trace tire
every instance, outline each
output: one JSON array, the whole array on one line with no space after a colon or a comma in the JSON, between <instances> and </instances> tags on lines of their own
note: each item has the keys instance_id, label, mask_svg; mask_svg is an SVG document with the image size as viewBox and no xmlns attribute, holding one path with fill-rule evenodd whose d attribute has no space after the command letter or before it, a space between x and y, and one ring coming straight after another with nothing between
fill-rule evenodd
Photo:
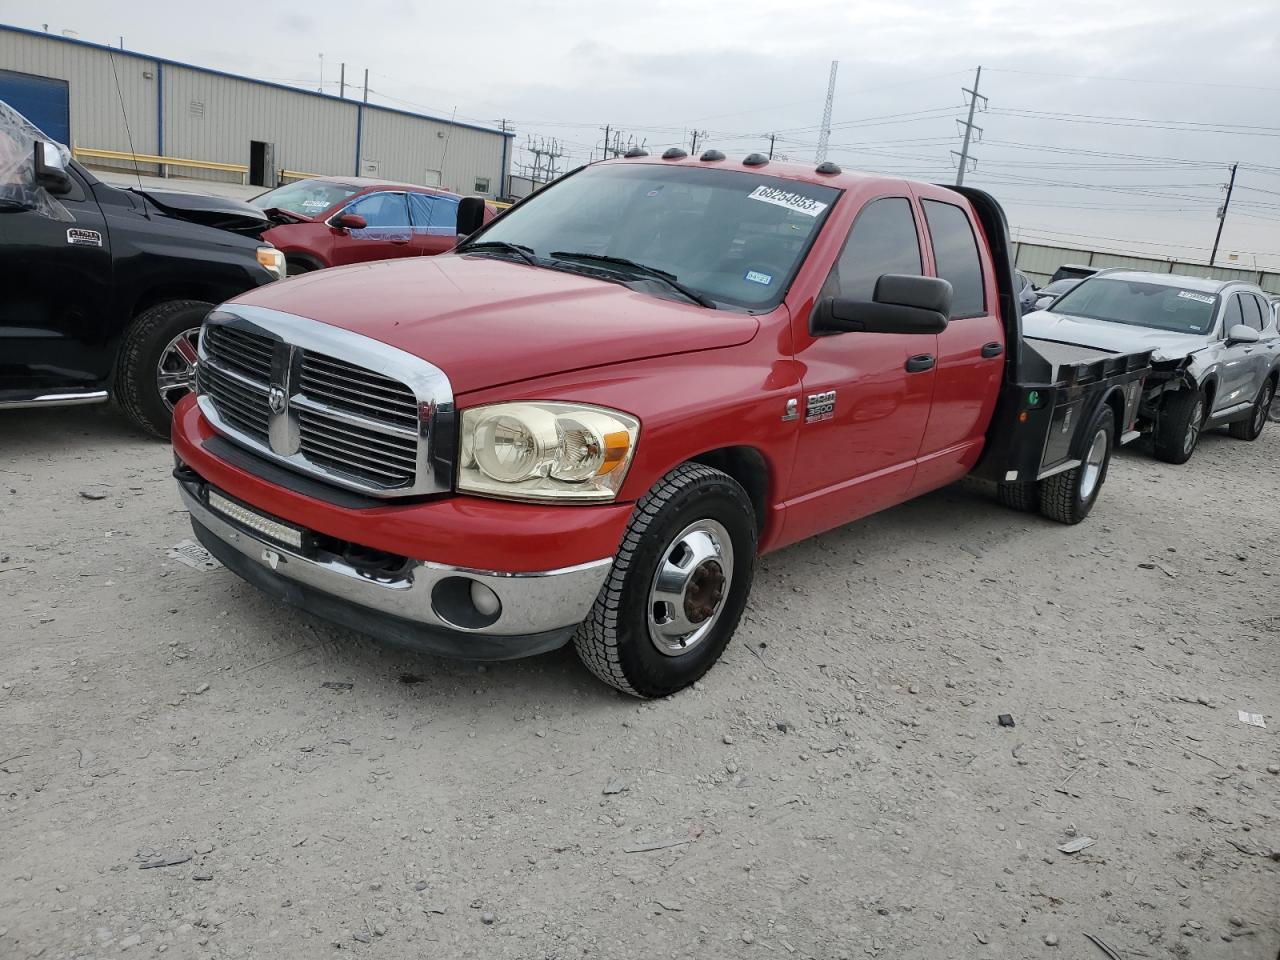
<instances>
[{"instance_id":1,"label":"tire","mask_svg":"<svg viewBox=\"0 0 1280 960\"><path fill-rule=\"evenodd\" d=\"M609 575L591 611L574 636L575 649L585 666L603 682L636 697L653 698L671 695L702 677L721 655L738 625L751 586L758 535L754 509L744 489L729 475L702 464L686 463L669 472L638 502ZM681 574L662 585L684 580L679 592L685 599L682 609L662 601L658 573ZM681 642L679 636L682 624L696 628ZM708 553L706 547L717 544L727 549L718 554Z\"/></svg>"},{"instance_id":2,"label":"tire","mask_svg":"<svg viewBox=\"0 0 1280 960\"><path fill-rule=\"evenodd\" d=\"M213 304L192 300L175 300L151 306L136 317L126 333L118 358L114 384L114 398L117 405L131 421L143 430L159 438L169 438L173 407L194 385L195 368L194 353L200 327Z\"/></svg>"},{"instance_id":3,"label":"tire","mask_svg":"<svg viewBox=\"0 0 1280 960\"><path fill-rule=\"evenodd\" d=\"M1028 512L1037 512L1040 507L1040 485L1037 481L1028 482L997 483L997 499L1003 506L1017 511Z\"/></svg>"},{"instance_id":4,"label":"tire","mask_svg":"<svg viewBox=\"0 0 1280 960\"><path fill-rule=\"evenodd\" d=\"M1275 396L1275 383L1269 378L1262 386L1247 419L1230 424L1228 433L1234 438L1247 441L1254 441L1261 435L1270 416L1271 407Z\"/></svg>"},{"instance_id":5,"label":"tire","mask_svg":"<svg viewBox=\"0 0 1280 960\"><path fill-rule=\"evenodd\" d=\"M1205 393L1202 389L1177 391L1167 396L1160 411L1154 439L1154 453L1157 458L1170 464L1182 464L1187 462L1193 454L1206 418L1207 408Z\"/></svg>"},{"instance_id":6,"label":"tire","mask_svg":"<svg viewBox=\"0 0 1280 960\"><path fill-rule=\"evenodd\" d=\"M300 259L286 257L286 278L316 271L317 267L310 263Z\"/></svg>"},{"instance_id":7,"label":"tire","mask_svg":"<svg viewBox=\"0 0 1280 960\"><path fill-rule=\"evenodd\" d=\"M1115 446L1115 425L1114 414L1110 406L1103 404L1099 408L1085 433L1087 440L1082 464L1071 470L1056 474L1041 481L1040 509L1043 515L1061 523L1073 525L1081 522L1089 515L1105 482L1112 453Z\"/></svg>"}]
</instances>

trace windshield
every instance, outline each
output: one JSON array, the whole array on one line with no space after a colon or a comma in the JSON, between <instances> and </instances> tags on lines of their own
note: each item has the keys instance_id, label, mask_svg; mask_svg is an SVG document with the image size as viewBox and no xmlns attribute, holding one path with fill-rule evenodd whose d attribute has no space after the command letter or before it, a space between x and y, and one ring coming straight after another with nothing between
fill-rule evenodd
<instances>
[{"instance_id":1,"label":"windshield","mask_svg":"<svg viewBox=\"0 0 1280 960\"><path fill-rule=\"evenodd\" d=\"M1080 281L1077 279L1064 279L1052 282L1044 287L1039 291L1041 295L1052 295L1057 296L1078 285Z\"/></svg>"},{"instance_id":2,"label":"windshield","mask_svg":"<svg viewBox=\"0 0 1280 960\"><path fill-rule=\"evenodd\" d=\"M641 164L605 164L588 167L518 206L474 238L477 243L503 242L520 245L542 261L554 253L581 253L625 259L670 274L683 286L712 301L755 311L777 306L840 191L835 188L724 169ZM597 261L589 264L592 270L609 267ZM556 267L569 265L557 258ZM610 268L625 273L624 266Z\"/></svg>"},{"instance_id":3,"label":"windshield","mask_svg":"<svg viewBox=\"0 0 1280 960\"><path fill-rule=\"evenodd\" d=\"M1048 311L1187 334L1207 334L1212 328L1218 301L1217 295L1195 290L1189 290L1173 285L1115 278L1091 278L1081 282L1073 289L1054 302Z\"/></svg>"},{"instance_id":4,"label":"windshield","mask_svg":"<svg viewBox=\"0 0 1280 960\"><path fill-rule=\"evenodd\" d=\"M253 198L250 202L261 210L278 209L311 217L317 216L358 192L360 188L347 184L317 180L300 180L286 185Z\"/></svg>"}]
</instances>

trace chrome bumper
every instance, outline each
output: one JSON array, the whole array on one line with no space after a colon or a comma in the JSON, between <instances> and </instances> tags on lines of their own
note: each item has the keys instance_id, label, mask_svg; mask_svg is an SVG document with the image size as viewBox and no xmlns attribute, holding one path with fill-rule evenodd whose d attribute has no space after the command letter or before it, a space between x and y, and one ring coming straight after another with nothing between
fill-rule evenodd
<instances>
[{"instance_id":1,"label":"chrome bumper","mask_svg":"<svg viewBox=\"0 0 1280 960\"><path fill-rule=\"evenodd\" d=\"M514 574L457 567L438 563L414 561L408 570L387 578L369 575L330 553L310 558L270 540L208 507L185 482L179 484L180 494L195 523L218 542L206 545L238 574L292 602L307 603L307 597L271 589L273 581L286 580L346 605L424 629L424 636L407 638L409 642L446 655L494 659L526 655L559 646L588 614L611 568L612 558L556 570ZM467 626L443 611L457 610L460 581L477 581L493 592L502 604L497 616L483 626ZM316 612L374 635L384 634L375 619L366 619L359 611L350 611L361 618L331 616L320 609ZM511 642L507 645L486 643L486 639ZM470 584L462 584L464 596Z\"/></svg>"}]
</instances>

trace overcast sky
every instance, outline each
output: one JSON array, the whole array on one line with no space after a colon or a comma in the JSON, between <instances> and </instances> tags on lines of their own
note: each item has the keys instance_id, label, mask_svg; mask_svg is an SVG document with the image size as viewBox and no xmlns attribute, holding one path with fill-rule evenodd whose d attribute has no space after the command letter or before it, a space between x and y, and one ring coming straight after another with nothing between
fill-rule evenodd
<instances>
[{"instance_id":1,"label":"overcast sky","mask_svg":"<svg viewBox=\"0 0 1280 960\"><path fill-rule=\"evenodd\" d=\"M371 101L472 121L513 123L522 146L528 137L560 140L564 170L597 154L606 123L652 148L688 143L693 130L708 131L701 143L738 153L769 149L768 132L777 134L776 151L798 160L814 160L831 60L840 60L828 157L847 167L953 180L964 96L979 63L989 109L975 120L984 130L967 183L989 189L1005 202L1018 238L1207 260L1230 163L1241 163L1218 262L1280 267L1280 22L1275 1L1208 4L1186 0L1077 0L1071 4L926 0L920 3L727 0L617 4L601 0L491 0L487 3L313 0L297 7L231 0L197 5L141 0L118 6L89 0L54 0L18 26L76 30L81 39L117 43L122 33L127 49L318 89L336 94L339 62L346 61L349 84L370 70ZM515 165L532 159L518 150Z\"/></svg>"}]
</instances>

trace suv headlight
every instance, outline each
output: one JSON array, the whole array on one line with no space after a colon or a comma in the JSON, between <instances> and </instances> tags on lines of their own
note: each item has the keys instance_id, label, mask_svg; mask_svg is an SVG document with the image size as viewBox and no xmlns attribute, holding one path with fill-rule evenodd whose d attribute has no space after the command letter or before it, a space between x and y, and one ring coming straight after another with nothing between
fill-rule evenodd
<instances>
[{"instance_id":1,"label":"suv headlight","mask_svg":"<svg viewBox=\"0 0 1280 960\"><path fill-rule=\"evenodd\" d=\"M462 411L461 421L461 463L457 485L458 491L519 500L609 501L615 497L622 484L633 455L639 431L639 421L633 416L606 408L561 402L519 402L492 404Z\"/></svg>"},{"instance_id":2,"label":"suv headlight","mask_svg":"<svg viewBox=\"0 0 1280 960\"><path fill-rule=\"evenodd\" d=\"M271 246L259 246L257 250L257 263L278 279L283 279L286 275L286 264L284 254L279 250Z\"/></svg>"}]
</instances>

